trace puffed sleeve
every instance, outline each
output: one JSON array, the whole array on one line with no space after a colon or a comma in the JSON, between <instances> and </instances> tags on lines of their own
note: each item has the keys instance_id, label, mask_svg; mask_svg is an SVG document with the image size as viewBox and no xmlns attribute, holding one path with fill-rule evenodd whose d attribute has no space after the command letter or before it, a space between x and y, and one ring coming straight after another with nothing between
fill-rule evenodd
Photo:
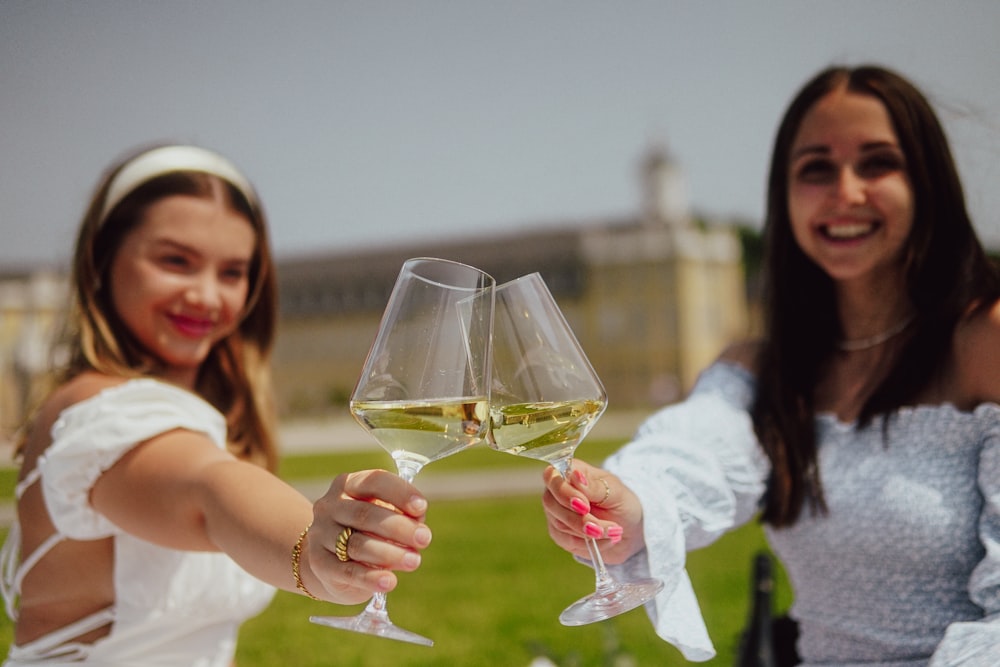
<instances>
[{"instance_id":1,"label":"puffed sleeve","mask_svg":"<svg viewBox=\"0 0 1000 667\"><path fill-rule=\"evenodd\" d=\"M754 389L753 377L741 367L720 362L704 370L689 397L654 414L639 429L634 439L605 462L605 467L623 480L638 496L643 506L645 549L620 566L620 577L655 576L667 583L663 592L646 607L658 635L678 648L688 660L704 661L716 656L685 568L686 551L710 544L723 533L750 520L756 514L766 486L769 464L757 441L748 412Z\"/></svg>"},{"instance_id":2,"label":"puffed sleeve","mask_svg":"<svg viewBox=\"0 0 1000 667\"><path fill-rule=\"evenodd\" d=\"M977 621L953 623L947 629L930 662L930 667L994 667L1000 664L1000 409L993 403L976 408L976 417L984 423L986 430L980 455L978 474L978 485L984 501L978 524L979 538L985 550L984 556L974 569L969 584L970 599L983 609L984 617Z\"/></svg>"},{"instance_id":3,"label":"puffed sleeve","mask_svg":"<svg viewBox=\"0 0 1000 667\"><path fill-rule=\"evenodd\" d=\"M218 447L225 448L225 422L223 416L209 404L195 395L180 388L150 379L137 379L108 389L63 411L52 428L52 443L38 462L44 499L52 520L59 532L73 539L96 539L113 535L118 529L90 505L89 493L97 478L135 446L157 435L176 429L186 429L207 434Z\"/></svg>"}]
</instances>

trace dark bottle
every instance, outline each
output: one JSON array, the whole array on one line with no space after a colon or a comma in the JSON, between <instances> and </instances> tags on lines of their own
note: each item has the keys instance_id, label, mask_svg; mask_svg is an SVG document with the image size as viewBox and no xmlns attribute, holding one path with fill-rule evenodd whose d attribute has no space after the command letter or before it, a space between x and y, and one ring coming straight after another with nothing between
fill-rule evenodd
<instances>
[{"instance_id":1,"label":"dark bottle","mask_svg":"<svg viewBox=\"0 0 1000 667\"><path fill-rule=\"evenodd\" d=\"M748 623L742 634L735 667L776 667L775 653L773 641L773 599L774 579L771 556L762 552L755 556L752 575L752 599Z\"/></svg>"}]
</instances>

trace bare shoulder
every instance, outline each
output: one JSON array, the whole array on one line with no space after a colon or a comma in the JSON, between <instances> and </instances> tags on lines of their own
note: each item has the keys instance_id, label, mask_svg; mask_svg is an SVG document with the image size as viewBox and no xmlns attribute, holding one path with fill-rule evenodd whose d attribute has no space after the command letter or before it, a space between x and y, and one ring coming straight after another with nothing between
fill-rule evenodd
<instances>
[{"instance_id":1,"label":"bare shoulder","mask_svg":"<svg viewBox=\"0 0 1000 667\"><path fill-rule=\"evenodd\" d=\"M719 355L719 360L739 365L751 372L755 374L757 367L757 362L763 343L759 340L743 340L730 345Z\"/></svg>"},{"instance_id":2,"label":"bare shoulder","mask_svg":"<svg viewBox=\"0 0 1000 667\"><path fill-rule=\"evenodd\" d=\"M975 403L986 401L993 402L1000 402L1000 301L996 301L985 308L978 309L960 321L955 331L954 348L958 371L962 387Z\"/></svg>"},{"instance_id":3,"label":"bare shoulder","mask_svg":"<svg viewBox=\"0 0 1000 667\"><path fill-rule=\"evenodd\" d=\"M88 372L77 376L56 389L42 407L45 412L54 412L56 415L71 406L89 399L98 394L102 391L126 382L127 378L116 376L111 376L94 372Z\"/></svg>"},{"instance_id":4,"label":"bare shoulder","mask_svg":"<svg viewBox=\"0 0 1000 667\"><path fill-rule=\"evenodd\" d=\"M127 380L124 378L95 373L84 373L57 387L43 402L32 421L25 439L24 453L25 461L32 460L42 453L50 443L50 433L53 425L63 411L76 404L91 398L105 389L119 385Z\"/></svg>"}]
</instances>

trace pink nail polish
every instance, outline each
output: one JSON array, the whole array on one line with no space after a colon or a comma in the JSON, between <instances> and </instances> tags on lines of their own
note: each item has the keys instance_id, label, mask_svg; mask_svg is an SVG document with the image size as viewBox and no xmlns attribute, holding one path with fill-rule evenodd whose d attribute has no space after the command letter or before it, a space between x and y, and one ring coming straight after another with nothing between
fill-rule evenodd
<instances>
[{"instance_id":1,"label":"pink nail polish","mask_svg":"<svg viewBox=\"0 0 1000 667\"><path fill-rule=\"evenodd\" d=\"M587 514L590 510L589 504L585 501L579 498L573 498L570 502L571 508L576 512L582 516Z\"/></svg>"},{"instance_id":2,"label":"pink nail polish","mask_svg":"<svg viewBox=\"0 0 1000 667\"><path fill-rule=\"evenodd\" d=\"M622 541L623 537L620 535L616 536L609 537L612 544L616 544Z\"/></svg>"},{"instance_id":3,"label":"pink nail polish","mask_svg":"<svg viewBox=\"0 0 1000 667\"><path fill-rule=\"evenodd\" d=\"M624 529L619 526L612 526L607 529L607 533L608 537L614 541L615 539L619 540L623 537Z\"/></svg>"},{"instance_id":4,"label":"pink nail polish","mask_svg":"<svg viewBox=\"0 0 1000 667\"><path fill-rule=\"evenodd\" d=\"M604 531L597 525L591 522L587 522L584 526L584 531L587 536L594 538L599 538L604 535Z\"/></svg>"},{"instance_id":5,"label":"pink nail polish","mask_svg":"<svg viewBox=\"0 0 1000 667\"><path fill-rule=\"evenodd\" d=\"M588 481L586 477L583 473L578 470L574 470L573 473L574 477L579 484L584 487L588 486Z\"/></svg>"}]
</instances>

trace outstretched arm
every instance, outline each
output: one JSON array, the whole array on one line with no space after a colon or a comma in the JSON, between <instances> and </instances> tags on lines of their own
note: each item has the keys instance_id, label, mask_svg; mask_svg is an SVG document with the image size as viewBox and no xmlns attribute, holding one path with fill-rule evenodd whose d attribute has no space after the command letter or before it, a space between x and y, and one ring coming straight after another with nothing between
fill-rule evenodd
<instances>
[{"instance_id":1,"label":"outstretched arm","mask_svg":"<svg viewBox=\"0 0 1000 667\"><path fill-rule=\"evenodd\" d=\"M753 518L764 490L769 465L757 443L747 409L752 393L752 377L728 359L706 371L687 400L659 411L642 425L632 442L607 459L603 470L575 460L570 480L562 480L554 470L545 471L546 491L543 500L549 531L556 544L582 559L587 557L582 540L588 529L598 539L605 560L621 569L615 576L658 577L665 582L665 589L648 608L658 635L677 646L689 660L707 660L715 654L703 623L693 589L684 570L686 551L707 545L723 533Z\"/></svg>"},{"instance_id":2,"label":"outstretched arm","mask_svg":"<svg viewBox=\"0 0 1000 667\"><path fill-rule=\"evenodd\" d=\"M90 493L93 506L119 527L139 537L172 549L223 551L253 575L284 590L297 591L291 568L291 551L305 527L312 524L303 545L299 569L306 589L316 597L350 605L364 600L374 592L391 590L397 583L394 571L412 571L420 565L420 551L430 543L431 533L423 521L427 503L414 487L388 471L367 471L337 476L326 495L314 504L289 485L263 469L237 459L216 447L205 435L177 429L154 438L132 449L98 479ZM347 526L356 531L349 543L350 562L341 562L334 553L337 536Z\"/></svg>"}]
</instances>

